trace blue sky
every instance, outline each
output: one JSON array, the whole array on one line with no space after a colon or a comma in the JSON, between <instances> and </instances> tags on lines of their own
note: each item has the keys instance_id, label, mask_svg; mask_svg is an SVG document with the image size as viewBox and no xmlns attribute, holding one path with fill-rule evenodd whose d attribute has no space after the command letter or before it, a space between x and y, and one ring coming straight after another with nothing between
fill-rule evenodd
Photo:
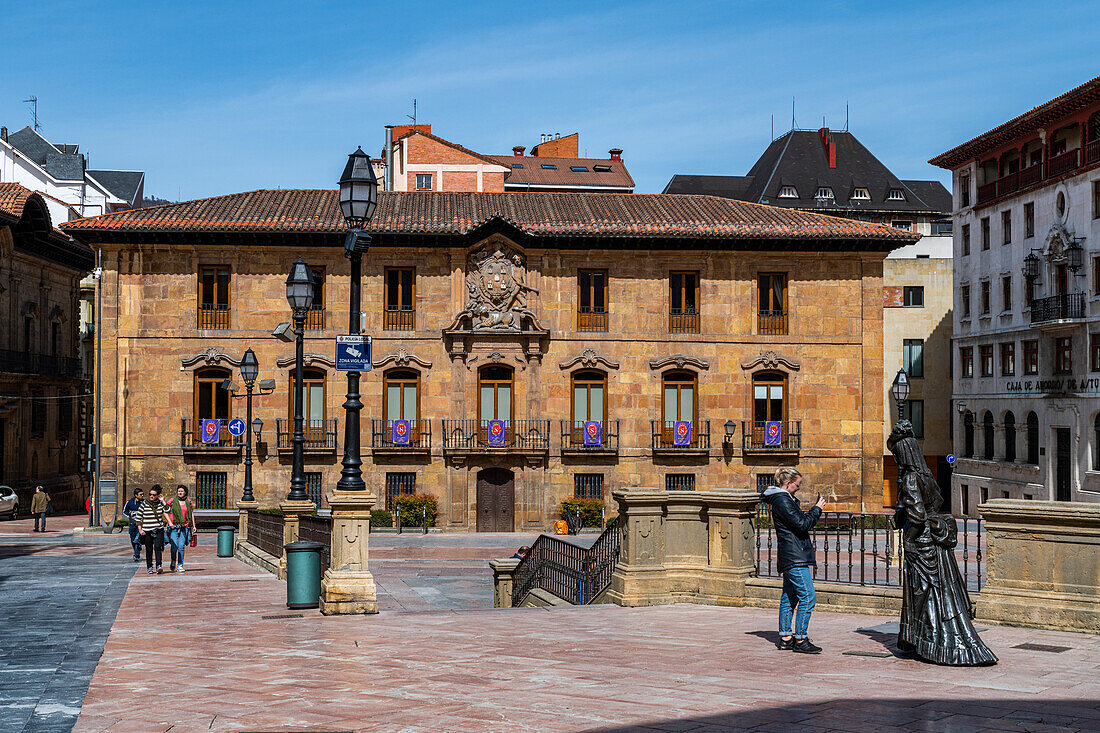
<instances>
[{"instance_id":1,"label":"blue sky","mask_svg":"<svg viewBox=\"0 0 1100 733\"><path fill-rule=\"evenodd\" d=\"M360 144L374 155L382 146L384 124L405 122L416 97L420 118L438 134L481 152L505 154L516 144L532 146L542 132L579 133L582 151L598 157L619 146L641 192L659 192L674 173L744 174L769 142L772 114L777 135L790 127L792 96L799 128L843 127L847 102L852 133L902 178L948 178L926 160L1100 73L1100 20L1092 3L828 2L461 2L71 2L15 3L4 9L5 40L0 49L0 123L13 130L30 123L25 97L37 95L43 135L54 142L78 142L96 167L146 170L146 193L176 200L268 187L334 187L347 153Z\"/></svg>"}]
</instances>

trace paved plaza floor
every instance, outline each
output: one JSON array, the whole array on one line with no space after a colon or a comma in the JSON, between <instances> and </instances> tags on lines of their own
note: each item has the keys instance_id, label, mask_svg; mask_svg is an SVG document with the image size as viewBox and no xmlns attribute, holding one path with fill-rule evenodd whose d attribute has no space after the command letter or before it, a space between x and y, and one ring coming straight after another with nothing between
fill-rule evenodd
<instances>
[{"instance_id":1,"label":"paved plaza floor","mask_svg":"<svg viewBox=\"0 0 1100 733\"><path fill-rule=\"evenodd\" d=\"M285 583L240 562L215 557L212 535L202 535L184 574L132 577L83 700L63 703L80 709L76 731L501 731L927 730L932 731L1018 730L1023 731L1100 730L1100 636L984 626L983 637L1002 659L995 668L959 669L936 667L894 656L891 618L815 613L810 633L826 652L813 658L773 649L775 611L682 605L634 609L607 606L492 610L488 558L506 556L533 537L518 535L372 536L372 561L383 612L368 617L323 617L317 612L285 609ZM124 536L93 543L81 538L36 540L53 544L38 554L66 557L75 565L60 572L84 575L83 564L107 560L124 576L132 569ZM3 706L18 702L8 686L0 689ZM94 648L95 644L78 637L63 643Z\"/></svg>"}]
</instances>

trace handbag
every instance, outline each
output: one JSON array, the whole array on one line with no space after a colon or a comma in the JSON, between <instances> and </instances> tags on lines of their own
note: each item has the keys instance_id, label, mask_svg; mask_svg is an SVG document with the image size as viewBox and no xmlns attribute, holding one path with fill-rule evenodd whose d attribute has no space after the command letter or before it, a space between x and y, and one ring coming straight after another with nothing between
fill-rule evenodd
<instances>
[{"instance_id":1,"label":"handbag","mask_svg":"<svg viewBox=\"0 0 1100 733\"><path fill-rule=\"evenodd\" d=\"M189 546L192 548L196 547L197 541L197 533L193 527L190 531L190 542Z\"/></svg>"}]
</instances>

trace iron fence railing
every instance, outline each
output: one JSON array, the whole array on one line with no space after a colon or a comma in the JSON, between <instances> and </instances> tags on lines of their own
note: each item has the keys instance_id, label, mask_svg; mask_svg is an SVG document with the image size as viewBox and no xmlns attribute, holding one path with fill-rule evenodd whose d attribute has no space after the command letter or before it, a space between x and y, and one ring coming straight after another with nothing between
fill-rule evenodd
<instances>
[{"instance_id":1,"label":"iron fence railing","mask_svg":"<svg viewBox=\"0 0 1100 733\"><path fill-rule=\"evenodd\" d=\"M544 590L574 605L588 605L610 582L611 576L620 556L621 532L617 521L613 520L589 549L550 535L540 535L532 545L527 555L516 567L512 596L513 606L518 606L529 592L537 588Z\"/></svg>"},{"instance_id":2,"label":"iron fence railing","mask_svg":"<svg viewBox=\"0 0 1100 733\"><path fill-rule=\"evenodd\" d=\"M273 514L263 513L257 510L248 510L247 542L261 550L276 558L281 558L283 553L284 523L284 518L282 514Z\"/></svg>"},{"instance_id":3,"label":"iron fence railing","mask_svg":"<svg viewBox=\"0 0 1100 733\"><path fill-rule=\"evenodd\" d=\"M408 420L408 443L394 442L394 420L375 420L371 419L372 448L402 450L430 449L431 443L431 420Z\"/></svg>"},{"instance_id":4,"label":"iron fence railing","mask_svg":"<svg viewBox=\"0 0 1100 733\"><path fill-rule=\"evenodd\" d=\"M699 421L686 421L689 427L687 436L678 436L678 421L669 421L651 420L652 442L652 449L673 451L678 450L710 450L710 435L709 420Z\"/></svg>"},{"instance_id":5,"label":"iron fence railing","mask_svg":"<svg viewBox=\"0 0 1100 733\"><path fill-rule=\"evenodd\" d=\"M600 421L599 435L590 437L587 443L585 439L585 423L581 421L560 421L562 450L575 451L617 451L619 447L619 420Z\"/></svg>"},{"instance_id":6,"label":"iron fence railing","mask_svg":"<svg viewBox=\"0 0 1100 733\"><path fill-rule=\"evenodd\" d=\"M490 432L494 421L480 420L443 420L443 448L451 450L477 450L514 449L532 451L549 451L550 420L521 420L501 421L503 429L500 437Z\"/></svg>"},{"instance_id":7,"label":"iron fence railing","mask_svg":"<svg viewBox=\"0 0 1100 733\"><path fill-rule=\"evenodd\" d=\"M322 574L330 567L332 522L331 517L323 517L311 515L300 515L299 520L299 540L315 541L322 545L321 554L321 570Z\"/></svg>"},{"instance_id":8,"label":"iron fence railing","mask_svg":"<svg viewBox=\"0 0 1100 733\"><path fill-rule=\"evenodd\" d=\"M209 435L204 434L204 424L210 421L206 419L181 418L181 447L185 449L197 450L217 448L239 448L243 443L243 436L232 436L228 430L228 420L217 419L218 429L217 433Z\"/></svg>"},{"instance_id":9,"label":"iron fence railing","mask_svg":"<svg viewBox=\"0 0 1100 733\"><path fill-rule=\"evenodd\" d=\"M323 420L303 420L303 428L305 440L304 447L310 449L335 450L336 442L337 418ZM293 419L276 418L277 450L289 450L293 448Z\"/></svg>"},{"instance_id":10,"label":"iron fence railing","mask_svg":"<svg viewBox=\"0 0 1100 733\"><path fill-rule=\"evenodd\" d=\"M82 374L82 367L81 360L77 358L62 357L11 350L0 350L0 371L5 372L67 378L79 378Z\"/></svg>"},{"instance_id":11,"label":"iron fence railing","mask_svg":"<svg viewBox=\"0 0 1100 733\"><path fill-rule=\"evenodd\" d=\"M861 514L846 512L825 512L811 533L817 564L813 574L815 579L824 582L870 586L900 587L903 552L900 532L894 527L893 514ZM969 592L979 592L984 584L986 570L984 561L985 529L981 519L962 517L955 519L960 526L955 556ZM758 505L755 523L755 558L756 574L761 577L778 577L778 545L768 505L762 502Z\"/></svg>"},{"instance_id":12,"label":"iron fence railing","mask_svg":"<svg viewBox=\"0 0 1100 733\"><path fill-rule=\"evenodd\" d=\"M305 325L306 330L325 330L325 307L322 305L312 305L307 314Z\"/></svg>"},{"instance_id":13,"label":"iron fence railing","mask_svg":"<svg viewBox=\"0 0 1100 733\"><path fill-rule=\"evenodd\" d=\"M801 424L800 420L771 422L761 421L742 421L741 425L742 435L742 451L789 451L801 449Z\"/></svg>"},{"instance_id":14,"label":"iron fence railing","mask_svg":"<svg viewBox=\"0 0 1100 733\"><path fill-rule=\"evenodd\" d=\"M1050 321L1085 318L1085 298L1084 293L1072 293L1070 294L1058 295L1032 300L1030 304L1031 318L1030 323L1036 324Z\"/></svg>"}]
</instances>

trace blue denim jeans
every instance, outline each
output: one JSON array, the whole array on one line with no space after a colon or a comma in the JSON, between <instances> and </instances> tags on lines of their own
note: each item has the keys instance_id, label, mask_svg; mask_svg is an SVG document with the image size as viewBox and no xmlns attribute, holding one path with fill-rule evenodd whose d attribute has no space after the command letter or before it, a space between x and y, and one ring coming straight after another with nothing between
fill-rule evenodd
<instances>
[{"instance_id":1,"label":"blue denim jeans","mask_svg":"<svg viewBox=\"0 0 1100 733\"><path fill-rule=\"evenodd\" d=\"M130 539L134 555L134 559L138 559L140 557L141 541L137 525L132 519L128 527Z\"/></svg>"},{"instance_id":2,"label":"blue denim jeans","mask_svg":"<svg viewBox=\"0 0 1100 733\"><path fill-rule=\"evenodd\" d=\"M183 565L185 551L190 539L190 528L184 527L173 527L168 530L170 546L171 566Z\"/></svg>"},{"instance_id":3,"label":"blue denim jeans","mask_svg":"<svg viewBox=\"0 0 1100 733\"><path fill-rule=\"evenodd\" d=\"M813 585L812 567L795 567L787 570L783 575L783 586L779 608L779 631L782 636L791 635L792 614L797 606L795 620L794 637L800 639L806 638L811 614L816 602L816 595Z\"/></svg>"}]
</instances>

